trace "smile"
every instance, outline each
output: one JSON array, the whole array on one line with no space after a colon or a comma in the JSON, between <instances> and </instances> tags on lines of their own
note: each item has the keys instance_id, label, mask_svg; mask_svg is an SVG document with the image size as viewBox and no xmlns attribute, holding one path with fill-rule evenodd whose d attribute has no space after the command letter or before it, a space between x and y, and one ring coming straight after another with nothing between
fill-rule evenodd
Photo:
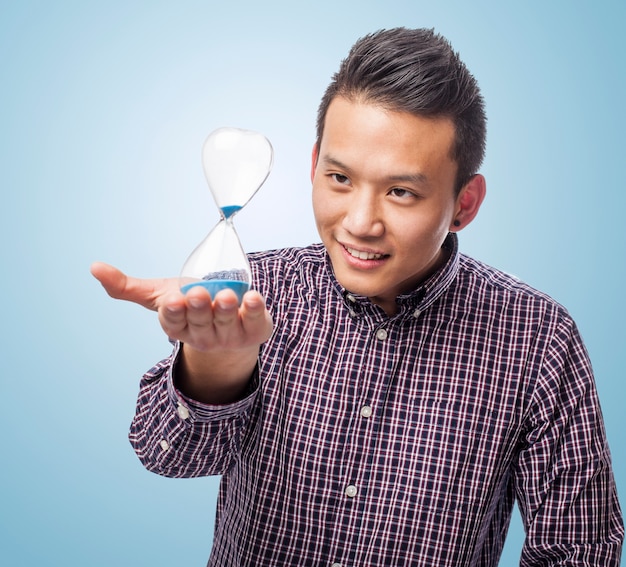
<instances>
[{"instance_id":1,"label":"smile","mask_svg":"<svg viewBox=\"0 0 626 567\"><path fill-rule=\"evenodd\" d=\"M347 252L352 256L359 259L364 260L377 260L382 258L385 256L384 254L361 251L348 247L344 247Z\"/></svg>"}]
</instances>

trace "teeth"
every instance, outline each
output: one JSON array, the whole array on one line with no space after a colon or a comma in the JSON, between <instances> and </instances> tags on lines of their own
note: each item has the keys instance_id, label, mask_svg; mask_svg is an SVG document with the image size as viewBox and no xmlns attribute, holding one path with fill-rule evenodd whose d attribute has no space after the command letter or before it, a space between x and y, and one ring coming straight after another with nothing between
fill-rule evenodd
<instances>
[{"instance_id":1,"label":"teeth","mask_svg":"<svg viewBox=\"0 0 626 567\"><path fill-rule=\"evenodd\" d=\"M358 258L362 260L371 260L383 258L383 254L374 253L370 253L346 247L346 249L353 257Z\"/></svg>"}]
</instances>

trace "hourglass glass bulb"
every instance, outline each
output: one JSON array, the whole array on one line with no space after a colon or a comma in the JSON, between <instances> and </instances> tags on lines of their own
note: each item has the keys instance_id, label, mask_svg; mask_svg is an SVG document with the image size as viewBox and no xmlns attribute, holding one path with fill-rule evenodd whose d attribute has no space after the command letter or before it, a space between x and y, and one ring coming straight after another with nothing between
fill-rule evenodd
<instances>
[{"instance_id":1,"label":"hourglass glass bulb","mask_svg":"<svg viewBox=\"0 0 626 567\"><path fill-rule=\"evenodd\" d=\"M228 218L245 206L265 181L272 167L273 153L271 144L262 134L248 130L229 128L220 128L209 135L203 146L202 159L205 176L215 201L224 218Z\"/></svg>"}]
</instances>

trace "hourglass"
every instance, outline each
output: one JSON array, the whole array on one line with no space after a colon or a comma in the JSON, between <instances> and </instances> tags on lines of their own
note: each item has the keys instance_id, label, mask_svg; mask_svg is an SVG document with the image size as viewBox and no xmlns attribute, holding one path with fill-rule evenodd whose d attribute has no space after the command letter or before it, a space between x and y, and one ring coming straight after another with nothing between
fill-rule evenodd
<instances>
[{"instance_id":1,"label":"hourglass","mask_svg":"<svg viewBox=\"0 0 626 567\"><path fill-rule=\"evenodd\" d=\"M222 289L231 288L238 297L240 303L251 282L251 272L249 263L233 224L234 215L245 206L265 181L272 167L273 151L270 142L260 133L234 128L220 128L210 134L203 145L202 156L203 169L211 192L220 213L220 220L207 236L194 250L183 265L180 276L181 291L185 293L193 286L201 285L208 290L212 298Z\"/></svg>"}]
</instances>

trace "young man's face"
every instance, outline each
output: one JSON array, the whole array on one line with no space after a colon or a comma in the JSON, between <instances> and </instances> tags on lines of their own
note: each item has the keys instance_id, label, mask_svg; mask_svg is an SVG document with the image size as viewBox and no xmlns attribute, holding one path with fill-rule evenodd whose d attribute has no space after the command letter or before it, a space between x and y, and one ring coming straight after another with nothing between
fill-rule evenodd
<instances>
[{"instance_id":1,"label":"young man's face","mask_svg":"<svg viewBox=\"0 0 626 567\"><path fill-rule=\"evenodd\" d=\"M378 106L349 101L337 96L329 106L319 153L314 148L312 169L313 205L318 231L329 254L337 279L347 290L368 297L392 315L396 309L395 298L400 294L410 291L438 268L445 259L441 246L460 211L459 200L454 191L457 166L450 156L455 133L452 121L445 118L425 118L406 113L387 111Z\"/></svg>"}]
</instances>

